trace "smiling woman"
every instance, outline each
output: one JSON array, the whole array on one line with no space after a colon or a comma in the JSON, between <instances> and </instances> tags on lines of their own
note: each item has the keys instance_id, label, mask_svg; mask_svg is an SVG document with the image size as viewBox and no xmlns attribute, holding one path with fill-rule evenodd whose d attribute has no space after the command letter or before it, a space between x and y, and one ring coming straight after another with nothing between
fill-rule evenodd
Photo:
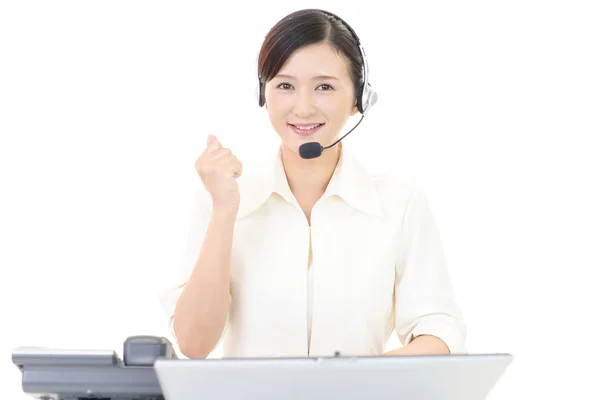
<instances>
[{"instance_id":1,"label":"smiling woman","mask_svg":"<svg viewBox=\"0 0 600 400\"><path fill-rule=\"evenodd\" d=\"M340 18L330 13L318 10L301 10L281 20L267 34L258 59L259 90L259 105L269 104L278 108L269 112L271 123L282 139L283 151L288 148L306 158L314 158L320 156L323 149L320 142L337 144L339 133L349 117L361 112L363 116L376 101L377 96L368 83L368 66L364 51L354 30ZM296 135L288 135L289 130L307 139L298 141ZM318 121L302 121L311 118ZM285 97L281 92L287 92Z\"/></svg>"},{"instance_id":2,"label":"smiling woman","mask_svg":"<svg viewBox=\"0 0 600 400\"><path fill-rule=\"evenodd\" d=\"M426 198L421 189L388 176L375 176L368 172L338 140L340 132L351 116L366 113L378 98L368 82L368 69L364 51L354 31L341 18L321 10L302 10L284 17L268 32L258 58L258 104L266 108L271 125L282 141L273 157L255 175L242 175L242 163L212 135L195 165L201 181L182 268L182 283L167 303L173 333L184 356L205 358L223 338L225 357L329 356L338 351L345 355L440 354L465 352L465 329L446 267L440 237ZM385 354L386 344L394 330L404 347ZM318 144L318 151L303 152L304 146ZM335 143L325 153L320 143Z\"/></svg>"},{"instance_id":3,"label":"smiling woman","mask_svg":"<svg viewBox=\"0 0 600 400\"><path fill-rule=\"evenodd\" d=\"M279 73L265 84L265 99L271 124L281 138L284 152L297 152L299 147L308 140L326 143L334 143L349 117L356 114L358 110L354 100L357 85L353 82L346 59L336 51L335 47L326 41L301 47L290 56L282 67Z\"/></svg>"}]
</instances>

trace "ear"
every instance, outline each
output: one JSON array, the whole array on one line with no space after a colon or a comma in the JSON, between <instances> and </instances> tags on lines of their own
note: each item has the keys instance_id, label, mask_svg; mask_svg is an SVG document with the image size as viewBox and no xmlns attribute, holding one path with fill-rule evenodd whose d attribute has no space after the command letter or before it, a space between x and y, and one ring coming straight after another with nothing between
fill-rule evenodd
<instances>
[{"instance_id":1,"label":"ear","mask_svg":"<svg viewBox=\"0 0 600 400\"><path fill-rule=\"evenodd\" d=\"M351 111L350 115L353 116L357 114L359 110L358 109L357 105L354 105Z\"/></svg>"}]
</instances>

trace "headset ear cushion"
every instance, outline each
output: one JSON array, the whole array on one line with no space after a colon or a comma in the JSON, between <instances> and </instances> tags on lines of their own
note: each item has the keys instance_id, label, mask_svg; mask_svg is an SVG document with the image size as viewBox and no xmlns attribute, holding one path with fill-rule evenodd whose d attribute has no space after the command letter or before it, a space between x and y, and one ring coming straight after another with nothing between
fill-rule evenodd
<instances>
[{"instance_id":1,"label":"headset ear cushion","mask_svg":"<svg viewBox=\"0 0 600 400\"><path fill-rule=\"evenodd\" d=\"M370 110L377 101L377 94L368 83L364 93L365 94L361 93L361 99L359 111L364 115Z\"/></svg>"},{"instance_id":2,"label":"headset ear cushion","mask_svg":"<svg viewBox=\"0 0 600 400\"><path fill-rule=\"evenodd\" d=\"M370 95L369 108L373 107L377 102L378 100L378 95L376 91L372 89L370 91Z\"/></svg>"},{"instance_id":3,"label":"headset ear cushion","mask_svg":"<svg viewBox=\"0 0 600 400\"><path fill-rule=\"evenodd\" d=\"M257 79L256 82L256 87L254 90L254 95L259 106L260 106L260 79Z\"/></svg>"},{"instance_id":4,"label":"headset ear cushion","mask_svg":"<svg viewBox=\"0 0 600 400\"><path fill-rule=\"evenodd\" d=\"M259 78L257 82L256 96L257 96L258 103L260 107L264 106L265 102L264 95L264 86Z\"/></svg>"}]
</instances>

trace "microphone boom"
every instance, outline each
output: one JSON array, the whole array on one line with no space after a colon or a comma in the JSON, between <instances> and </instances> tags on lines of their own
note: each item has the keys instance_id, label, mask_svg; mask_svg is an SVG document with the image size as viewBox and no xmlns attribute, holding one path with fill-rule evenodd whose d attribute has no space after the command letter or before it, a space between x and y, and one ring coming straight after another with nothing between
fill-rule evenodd
<instances>
[{"instance_id":1,"label":"microphone boom","mask_svg":"<svg viewBox=\"0 0 600 400\"><path fill-rule=\"evenodd\" d=\"M335 142L329 146L323 147L320 143L316 142L309 142L302 144L299 148L299 152L300 156L304 159L310 159L320 157L323 151L332 147L338 143L355 129L362 121L365 115L362 115L358 123L347 133Z\"/></svg>"}]
</instances>

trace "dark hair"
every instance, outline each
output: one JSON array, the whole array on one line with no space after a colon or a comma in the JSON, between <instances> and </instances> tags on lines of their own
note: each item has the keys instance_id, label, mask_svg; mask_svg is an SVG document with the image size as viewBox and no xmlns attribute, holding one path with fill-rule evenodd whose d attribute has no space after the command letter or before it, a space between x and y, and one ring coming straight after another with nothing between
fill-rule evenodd
<instances>
[{"instance_id":1,"label":"dark hair","mask_svg":"<svg viewBox=\"0 0 600 400\"><path fill-rule=\"evenodd\" d=\"M358 39L353 31L342 21L337 17L322 10L312 9L295 11L281 19L277 24L273 26L266 36L260 51L258 59L258 78L261 84L261 97L263 96L264 84L269 81L276 75L293 52L302 47L313 44L325 42L329 44L349 61L350 75L353 82L356 96L362 91L363 79L363 61Z\"/></svg>"}]
</instances>

